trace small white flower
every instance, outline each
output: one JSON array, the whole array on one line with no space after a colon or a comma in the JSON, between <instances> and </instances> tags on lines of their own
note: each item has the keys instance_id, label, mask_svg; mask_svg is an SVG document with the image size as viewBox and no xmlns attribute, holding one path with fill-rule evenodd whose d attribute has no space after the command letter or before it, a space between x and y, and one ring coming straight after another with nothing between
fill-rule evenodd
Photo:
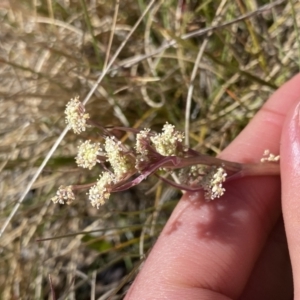
<instances>
[{"instance_id":1,"label":"small white flower","mask_svg":"<svg viewBox=\"0 0 300 300\"><path fill-rule=\"evenodd\" d=\"M79 97L74 97L76 98L72 99L67 103L65 111L65 121L74 132L74 133L78 134L85 130L86 128L86 120L89 119L89 114L85 113L85 109L81 102L79 101Z\"/></svg>"},{"instance_id":2,"label":"small white flower","mask_svg":"<svg viewBox=\"0 0 300 300\"><path fill-rule=\"evenodd\" d=\"M210 172L205 175L202 179L202 180L201 184L205 192L205 199L209 201L210 200L214 200L215 198L219 198L224 194L225 190L223 186L223 182L225 182L227 174L224 168L220 167L216 169L216 167L213 167L210 171Z\"/></svg>"},{"instance_id":3,"label":"small white flower","mask_svg":"<svg viewBox=\"0 0 300 300\"><path fill-rule=\"evenodd\" d=\"M78 147L78 153L75 159L78 166L81 167L85 168L92 169L92 167L96 165L97 161L97 156L101 154L102 149L100 147L100 143L92 143L91 141L87 140Z\"/></svg>"},{"instance_id":4,"label":"small white flower","mask_svg":"<svg viewBox=\"0 0 300 300\"><path fill-rule=\"evenodd\" d=\"M261 158L261 162L278 162L280 159L280 155L277 155L277 156L271 153L270 152L269 150L265 150L263 154L263 157Z\"/></svg>"},{"instance_id":5,"label":"small white flower","mask_svg":"<svg viewBox=\"0 0 300 300\"><path fill-rule=\"evenodd\" d=\"M184 138L184 133L175 130L175 126L167 123L163 126L162 130L163 132L152 137L151 136L151 140L157 152L164 156L174 156L177 154L176 152L178 145L182 143Z\"/></svg>"},{"instance_id":6,"label":"small white flower","mask_svg":"<svg viewBox=\"0 0 300 300\"><path fill-rule=\"evenodd\" d=\"M64 204L66 201L66 204L70 205L75 199L75 196L72 189L72 186L60 186L55 196L50 199L55 203L57 203Z\"/></svg>"},{"instance_id":7,"label":"small white flower","mask_svg":"<svg viewBox=\"0 0 300 300\"><path fill-rule=\"evenodd\" d=\"M102 175L94 186L91 187L88 193L89 199L91 202L92 206L97 208L98 209L101 205L105 204L105 201L109 199L110 193L110 189L115 182L116 184L116 180L115 175L109 172L103 172Z\"/></svg>"}]
</instances>

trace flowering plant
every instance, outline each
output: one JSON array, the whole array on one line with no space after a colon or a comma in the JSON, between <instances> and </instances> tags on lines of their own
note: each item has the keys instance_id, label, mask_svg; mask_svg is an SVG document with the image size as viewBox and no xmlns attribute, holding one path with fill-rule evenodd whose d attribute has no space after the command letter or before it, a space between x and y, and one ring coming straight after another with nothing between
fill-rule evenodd
<instances>
[{"instance_id":1,"label":"flowering plant","mask_svg":"<svg viewBox=\"0 0 300 300\"><path fill-rule=\"evenodd\" d=\"M99 208L109 197L112 192L120 192L137 185L150 175L154 175L166 183L183 191L195 191L204 190L205 199L209 201L220 197L225 193L224 182L247 176L260 175L279 175L278 157L266 150L260 162L255 164L246 164L228 161L202 154L184 145L184 134L176 129L174 125L167 123L163 126L161 133L156 133L147 128L141 130L124 127L105 128L92 121L77 96L67 104L65 112L67 125L78 135L88 127L93 126L99 128L104 141L103 146L99 142L93 143L89 140L82 143L78 148L78 153L75 159L78 166L84 168L91 169L98 164L104 169L97 182L83 185L60 186L56 194L52 199L53 203L70 204L75 200L74 191L89 188L88 196L92 206ZM135 137L135 144L131 146L122 144L112 133L112 129L133 133ZM176 181L168 178L171 173Z\"/></svg>"}]
</instances>

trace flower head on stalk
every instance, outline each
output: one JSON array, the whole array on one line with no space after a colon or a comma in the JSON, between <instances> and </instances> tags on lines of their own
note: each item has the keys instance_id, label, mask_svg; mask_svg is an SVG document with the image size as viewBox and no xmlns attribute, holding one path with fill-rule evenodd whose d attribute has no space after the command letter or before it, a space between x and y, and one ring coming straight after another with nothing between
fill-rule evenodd
<instances>
[{"instance_id":1,"label":"flower head on stalk","mask_svg":"<svg viewBox=\"0 0 300 300\"><path fill-rule=\"evenodd\" d=\"M216 168L217 167L212 167L210 171L206 174L203 176L201 184L205 192L204 197L205 195L205 199L209 201L214 199L219 198L225 193L225 188L223 187L223 183L225 182L227 175L227 174L224 168L220 167Z\"/></svg>"},{"instance_id":2,"label":"flower head on stalk","mask_svg":"<svg viewBox=\"0 0 300 300\"><path fill-rule=\"evenodd\" d=\"M87 126L86 122L89 118L89 114L85 113L85 109L83 105L79 100L79 97L75 97L68 102L66 106L65 113L65 121L74 132L74 133L79 134L82 132L86 130L86 126Z\"/></svg>"},{"instance_id":3,"label":"flower head on stalk","mask_svg":"<svg viewBox=\"0 0 300 300\"><path fill-rule=\"evenodd\" d=\"M89 139L78 146L78 151L77 155L75 159L78 166L83 168L87 168L90 170L96 165L98 161L97 157L102 154L102 150L100 146L100 143L92 143Z\"/></svg>"},{"instance_id":4,"label":"flower head on stalk","mask_svg":"<svg viewBox=\"0 0 300 300\"><path fill-rule=\"evenodd\" d=\"M88 193L89 199L93 207L99 208L101 205L105 204L105 201L109 198L111 190L112 190L113 184L117 182L115 175L109 172L103 172L102 175L94 186L91 187Z\"/></svg>"},{"instance_id":5,"label":"flower head on stalk","mask_svg":"<svg viewBox=\"0 0 300 300\"><path fill-rule=\"evenodd\" d=\"M127 155L124 148L123 149L122 144L119 140L118 142L115 137L107 137L105 140L105 148L107 159L107 160L110 164L114 172L115 176L117 180L120 180L128 176L127 175L127 174L131 174L132 172L135 168L135 162L130 155Z\"/></svg>"},{"instance_id":6,"label":"flower head on stalk","mask_svg":"<svg viewBox=\"0 0 300 300\"><path fill-rule=\"evenodd\" d=\"M163 132L159 134L157 134L150 138L155 148L158 153L164 156L174 156L180 154L178 153L182 148L182 143L184 139L184 135L182 132L175 130L175 126L167 123L163 126L162 130Z\"/></svg>"},{"instance_id":7,"label":"flower head on stalk","mask_svg":"<svg viewBox=\"0 0 300 300\"><path fill-rule=\"evenodd\" d=\"M65 204L65 203L69 205L75 200L75 197L73 191L72 186L62 186L64 185L60 186L55 196L50 199L55 203Z\"/></svg>"}]
</instances>

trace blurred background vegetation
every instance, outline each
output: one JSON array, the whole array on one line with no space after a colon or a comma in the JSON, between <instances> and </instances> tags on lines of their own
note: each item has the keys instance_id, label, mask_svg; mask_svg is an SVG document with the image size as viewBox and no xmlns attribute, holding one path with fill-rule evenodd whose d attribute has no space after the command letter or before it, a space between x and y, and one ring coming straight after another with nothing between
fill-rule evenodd
<instances>
[{"instance_id":1,"label":"blurred background vegetation","mask_svg":"<svg viewBox=\"0 0 300 300\"><path fill-rule=\"evenodd\" d=\"M188 134L191 145L204 153L216 155L234 139L273 92L277 88L299 71L300 57L299 29L300 25L300 1L294 0L277 2L264 0L205 0L163 0L159 1L133 0L0 0L0 118L0 167L0 192L1 196L0 225L4 223L49 150L65 127L63 112L68 100L78 94L83 100L99 78L107 60L111 59L143 13L148 10L86 106L92 118L104 125L125 126L158 129L167 121ZM71 206L55 205L49 200L59 186L94 181L100 170L87 171L76 168L74 157L81 137L68 133L33 186L0 240L0 299L55 299L80 299L122 299L142 262L181 196L180 192L150 178L140 185L125 192L113 194L109 202L98 210L91 207L84 193L78 195L75 204ZM83 133L82 138L96 140L98 135L94 129ZM204 34L192 34L211 27L216 28ZM249 18L238 20L241 16L256 12ZM267 11L259 9L265 5L271 5ZM167 46L170 40L176 41L173 46ZM222 25L237 19L233 24ZM119 138L127 139L121 133Z\"/></svg>"}]
</instances>

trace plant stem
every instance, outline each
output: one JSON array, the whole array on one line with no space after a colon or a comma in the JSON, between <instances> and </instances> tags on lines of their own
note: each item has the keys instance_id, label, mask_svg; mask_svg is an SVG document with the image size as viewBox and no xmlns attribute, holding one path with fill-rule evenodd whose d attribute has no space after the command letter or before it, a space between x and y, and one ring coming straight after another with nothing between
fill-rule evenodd
<instances>
[{"instance_id":1,"label":"plant stem","mask_svg":"<svg viewBox=\"0 0 300 300\"><path fill-rule=\"evenodd\" d=\"M247 164L242 164L242 168L241 171L235 174L229 178L230 180L249 176L271 176L280 175L280 166L278 163L272 162L263 162L265 163Z\"/></svg>"}]
</instances>

